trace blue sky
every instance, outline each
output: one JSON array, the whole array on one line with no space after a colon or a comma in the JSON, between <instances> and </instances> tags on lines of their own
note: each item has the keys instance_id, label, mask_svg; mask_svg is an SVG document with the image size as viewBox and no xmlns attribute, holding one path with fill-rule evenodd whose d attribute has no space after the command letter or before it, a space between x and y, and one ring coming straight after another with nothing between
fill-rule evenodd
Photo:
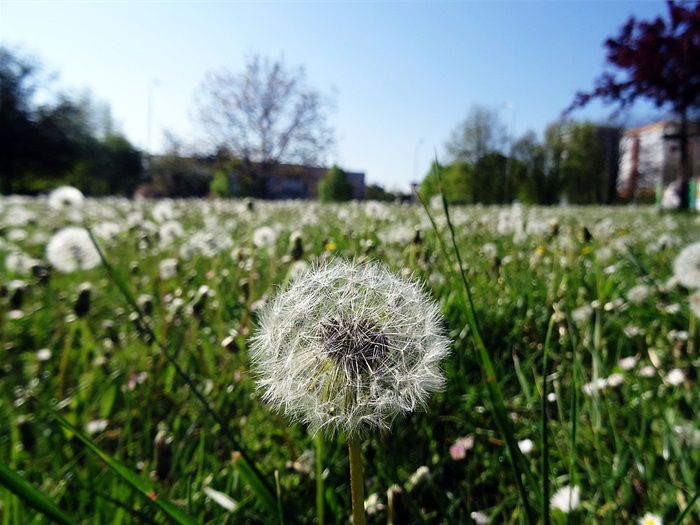
<instances>
[{"instance_id":1,"label":"blue sky","mask_svg":"<svg viewBox=\"0 0 700 525\"><path fill-rule=\"evenodd\" d=\"M364 171L369 183L380 183L388 189L407 191L411 181L423 178L435 156L446 161L445 142L474 105L496 110L516 139L531 129L541 137L547 125L557 119L579 90L589 89L604 67L604 39L616 35L630 14L644 21L667 13L664 1L465 1L245 2L223 1L0 1L0 43L37 57L47 70L59 74L53 86L78 93L88 89L96 100L108 103L120 130L138 147L162 151L165 130L187 143L196 143L202 135L194 119L195 96L208 70L225 67L235 72L242 71L247 54L258 53L274 59L283 58L288 67L304 66L308 85L335 99L330 121L336 132L337 145L326 160L349 170ZM620 123L641 125L659 116L649 105L639 105ZM604 123L613 109L596 103L572 116ZM149 93L152 98L149 134Z\"/></svg>"}]
</instances>

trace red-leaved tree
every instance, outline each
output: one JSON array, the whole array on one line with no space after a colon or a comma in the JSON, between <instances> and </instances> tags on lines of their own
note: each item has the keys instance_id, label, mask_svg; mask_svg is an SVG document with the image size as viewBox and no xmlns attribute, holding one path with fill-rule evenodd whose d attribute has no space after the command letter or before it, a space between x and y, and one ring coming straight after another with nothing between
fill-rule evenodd
<instances>
[{"instance_id":1,"label":"red-leaved tree","mask_svg":"<svg viewBox=\"0 0 700 525\"><path fill-rule=\"evenodd\" d=\"M607 103L618 103L622 109L641 97L650 100L658 107L670 107L680 120L678 134L672 137L680 142L680 167L677 186L681 208L688 208L688 189L690 178L690 161L688 153L688 120L692 111L700 108L700 2L675 2L667 0L669 20L665 21L660 16L652 21L638 21L632 16L622 28L619 36L606 40L607 55L606 61L616 71L606 71L595 80L592 92L578 92L569 110L583 106L596 97Z\"/></svg>"}]
</instances>

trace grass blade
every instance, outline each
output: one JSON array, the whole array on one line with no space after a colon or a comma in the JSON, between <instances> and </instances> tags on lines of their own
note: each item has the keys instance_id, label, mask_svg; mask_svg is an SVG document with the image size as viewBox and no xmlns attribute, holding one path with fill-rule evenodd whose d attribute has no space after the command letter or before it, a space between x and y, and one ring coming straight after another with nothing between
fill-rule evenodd
<instances>
[{"instance_id":1,"label":"grass blade","mask_svg":"<svg viewBox=\"0 0 700 525\"><path fill-rule=\"evenodd\" d=\"M148 499L166 515L176 523L182 525L197 525L197 522L188 516L174 504L158 496L156 491L133 472L98 447L75 427L52 408L37 398L32 396L35 401L57 421L66 429L73 433L75 437L81 441L87 448L101 459L123 480L144 497Z\"/></svg>"},{"instance_id":2,"label":"grass blade","mask_svg":"<svg viewBox=\"0 0 700 525\"><path fill-rule=\"evenodd\" d=\"M526 522L532 525L536 524L535 514L530 502L530 496L523 482L523 475L527 480L530 488L537 496L541 497L538 483L517 444L505 406L503 394L498 383L493 365L480 333L470 287L465 274L460 252L457 245L455 230L449 215L449 207L442 188L442 182L439 170L436 170L442 203L451 239L453 252L456 259L462 284L466 294L466 301L463 294L458 294L458 298L462 305L468 321L471 336L475 346L476 356L481 372L485 382L496 425L504 439L510 456L513 473L525 514ZM454 268L451 255L445 245L432 215L425 201L417 194L420 201L424 208L433 227L446 260L450 262L449 267Z\"/></svg>"},{"instance_id":3,"label":"grass blade","mask_svg":"<svg viewBox=\"0 0 700 525\"><path fill-rule=\"evenodd\" d=\"M3 463L0 461L0 484L4 486L29 505L54 522L66 525L73 525L76 523L66 514L47 496Z\"/></svg>"}]
</instances>

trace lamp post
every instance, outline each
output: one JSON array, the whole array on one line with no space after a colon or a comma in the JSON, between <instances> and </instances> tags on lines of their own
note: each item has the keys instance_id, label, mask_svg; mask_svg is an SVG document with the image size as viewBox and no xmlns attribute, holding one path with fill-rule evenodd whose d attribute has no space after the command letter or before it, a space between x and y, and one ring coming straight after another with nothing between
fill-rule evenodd
<instances>
[{"instance_id":1,"label":"lamp post","mask_svg":"<svg viewBox=\"0 0 700 525\"><path fill-rule=\"evenodd\" d=\"M149 85L148 91L147 110L147 124L146 147L146 151L149 156L151 153L151 134L153 115L153 100L154 88L159 85L159 79L152 79Z\"/></svg>"},{"instance_id":2,"label":"lamp post","mask_svg":"<svg viewBox=\"0 0 700 525\"><path fill-rule=\"evenodd\" d=\"M511 111L507 140L508 143L507 150L506 168L504 176L504 195L503 193L504 205L508 195L508 178L511 174L513 161L512 158L513 150L513 137L515 125L516 106L513 101L508 101L504 103L503 107Z\"/></svg>"}]
</instances>

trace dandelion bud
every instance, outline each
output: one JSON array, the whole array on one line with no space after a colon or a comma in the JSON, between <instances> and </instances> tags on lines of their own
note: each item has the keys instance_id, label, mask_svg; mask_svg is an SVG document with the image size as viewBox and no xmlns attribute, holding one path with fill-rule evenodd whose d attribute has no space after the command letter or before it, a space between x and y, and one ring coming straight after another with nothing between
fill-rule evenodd
<instances>
[{"instance_id":1,"label":"dandelion bud","mask_svg":"<svg viewBox=\"0 0 700 525\"><path fill-rule=\"evenodd\" d=\"M388 518L387 523L390 525L398 525L408 523L410 522L409 516L410 516L407 498L406 495L398 485L393 485L387 490L387 495Z\"/></svg>"},{"instance_id":2,"label":"dandelion bud","mask_svg":"<svg viewBox=\"0 0 700 525\"><path fill-rule=\"evenodd\" d=\"M78 289L78 296L74 304L73 309L75 313L78 317L83 317L89 312L90 308L90 302L92 287L91 283L85 282L80 285Z\"/></svg>"},{"instance_id":3,"label":"dandelion bud","mask_svg":"<svg viewBox=\"0 0 700 525\"><path fill-rule=\"evenodd\" d=\"M354 436L366 430L387 428L395 416L412 411L425 405L430 395L442 388L444 382L440 362L448 353L449 341L443 334L442 321L438 305L429 299L421 286L412 280L395 275L378 263L358 264L338 260L312 267L294 279L264 306L259 315L259 326L250 346L250 354L259 376L258 387L264 391L263 400L292 418L306 423L312 433L322 430L332 434L340 429Z\"/></svg>"},{"instance_id":4,"label":"dandelion bud","mask_svg":"<svg viewBox=\"0 0 700 525\"><path fill-rule=\"evenodd\" d=\"M166 430L162 429L158 431L158 432L154 440L154 468L150 475L155 479L161 481L168 478L171 467L172 447L173 437L169 436Z\"/></svg>"},{"instance_id":5,"label":"dandelion bud","mask_svg":"<svg viewBox=\"0 0 700 525\"><path fill-rule=\"evenodd\" d=\"M299 232L295 232L291 237L292 244L292 248L290 254L292 260L297 261L301 260L303 253L303 248L301 235Z\"/></svg>"},{"instance_id":6,"label":"dandelion bud","mask_svg":"<svg viewBox=\"0 0 700 525\"><path fill-rule=\"evenodd\" d=\"M142 311L146 315L151 315L153 312L153 297L148 294L141 294L137 299L137 304Z\"/></svg>"}]
</instances>

